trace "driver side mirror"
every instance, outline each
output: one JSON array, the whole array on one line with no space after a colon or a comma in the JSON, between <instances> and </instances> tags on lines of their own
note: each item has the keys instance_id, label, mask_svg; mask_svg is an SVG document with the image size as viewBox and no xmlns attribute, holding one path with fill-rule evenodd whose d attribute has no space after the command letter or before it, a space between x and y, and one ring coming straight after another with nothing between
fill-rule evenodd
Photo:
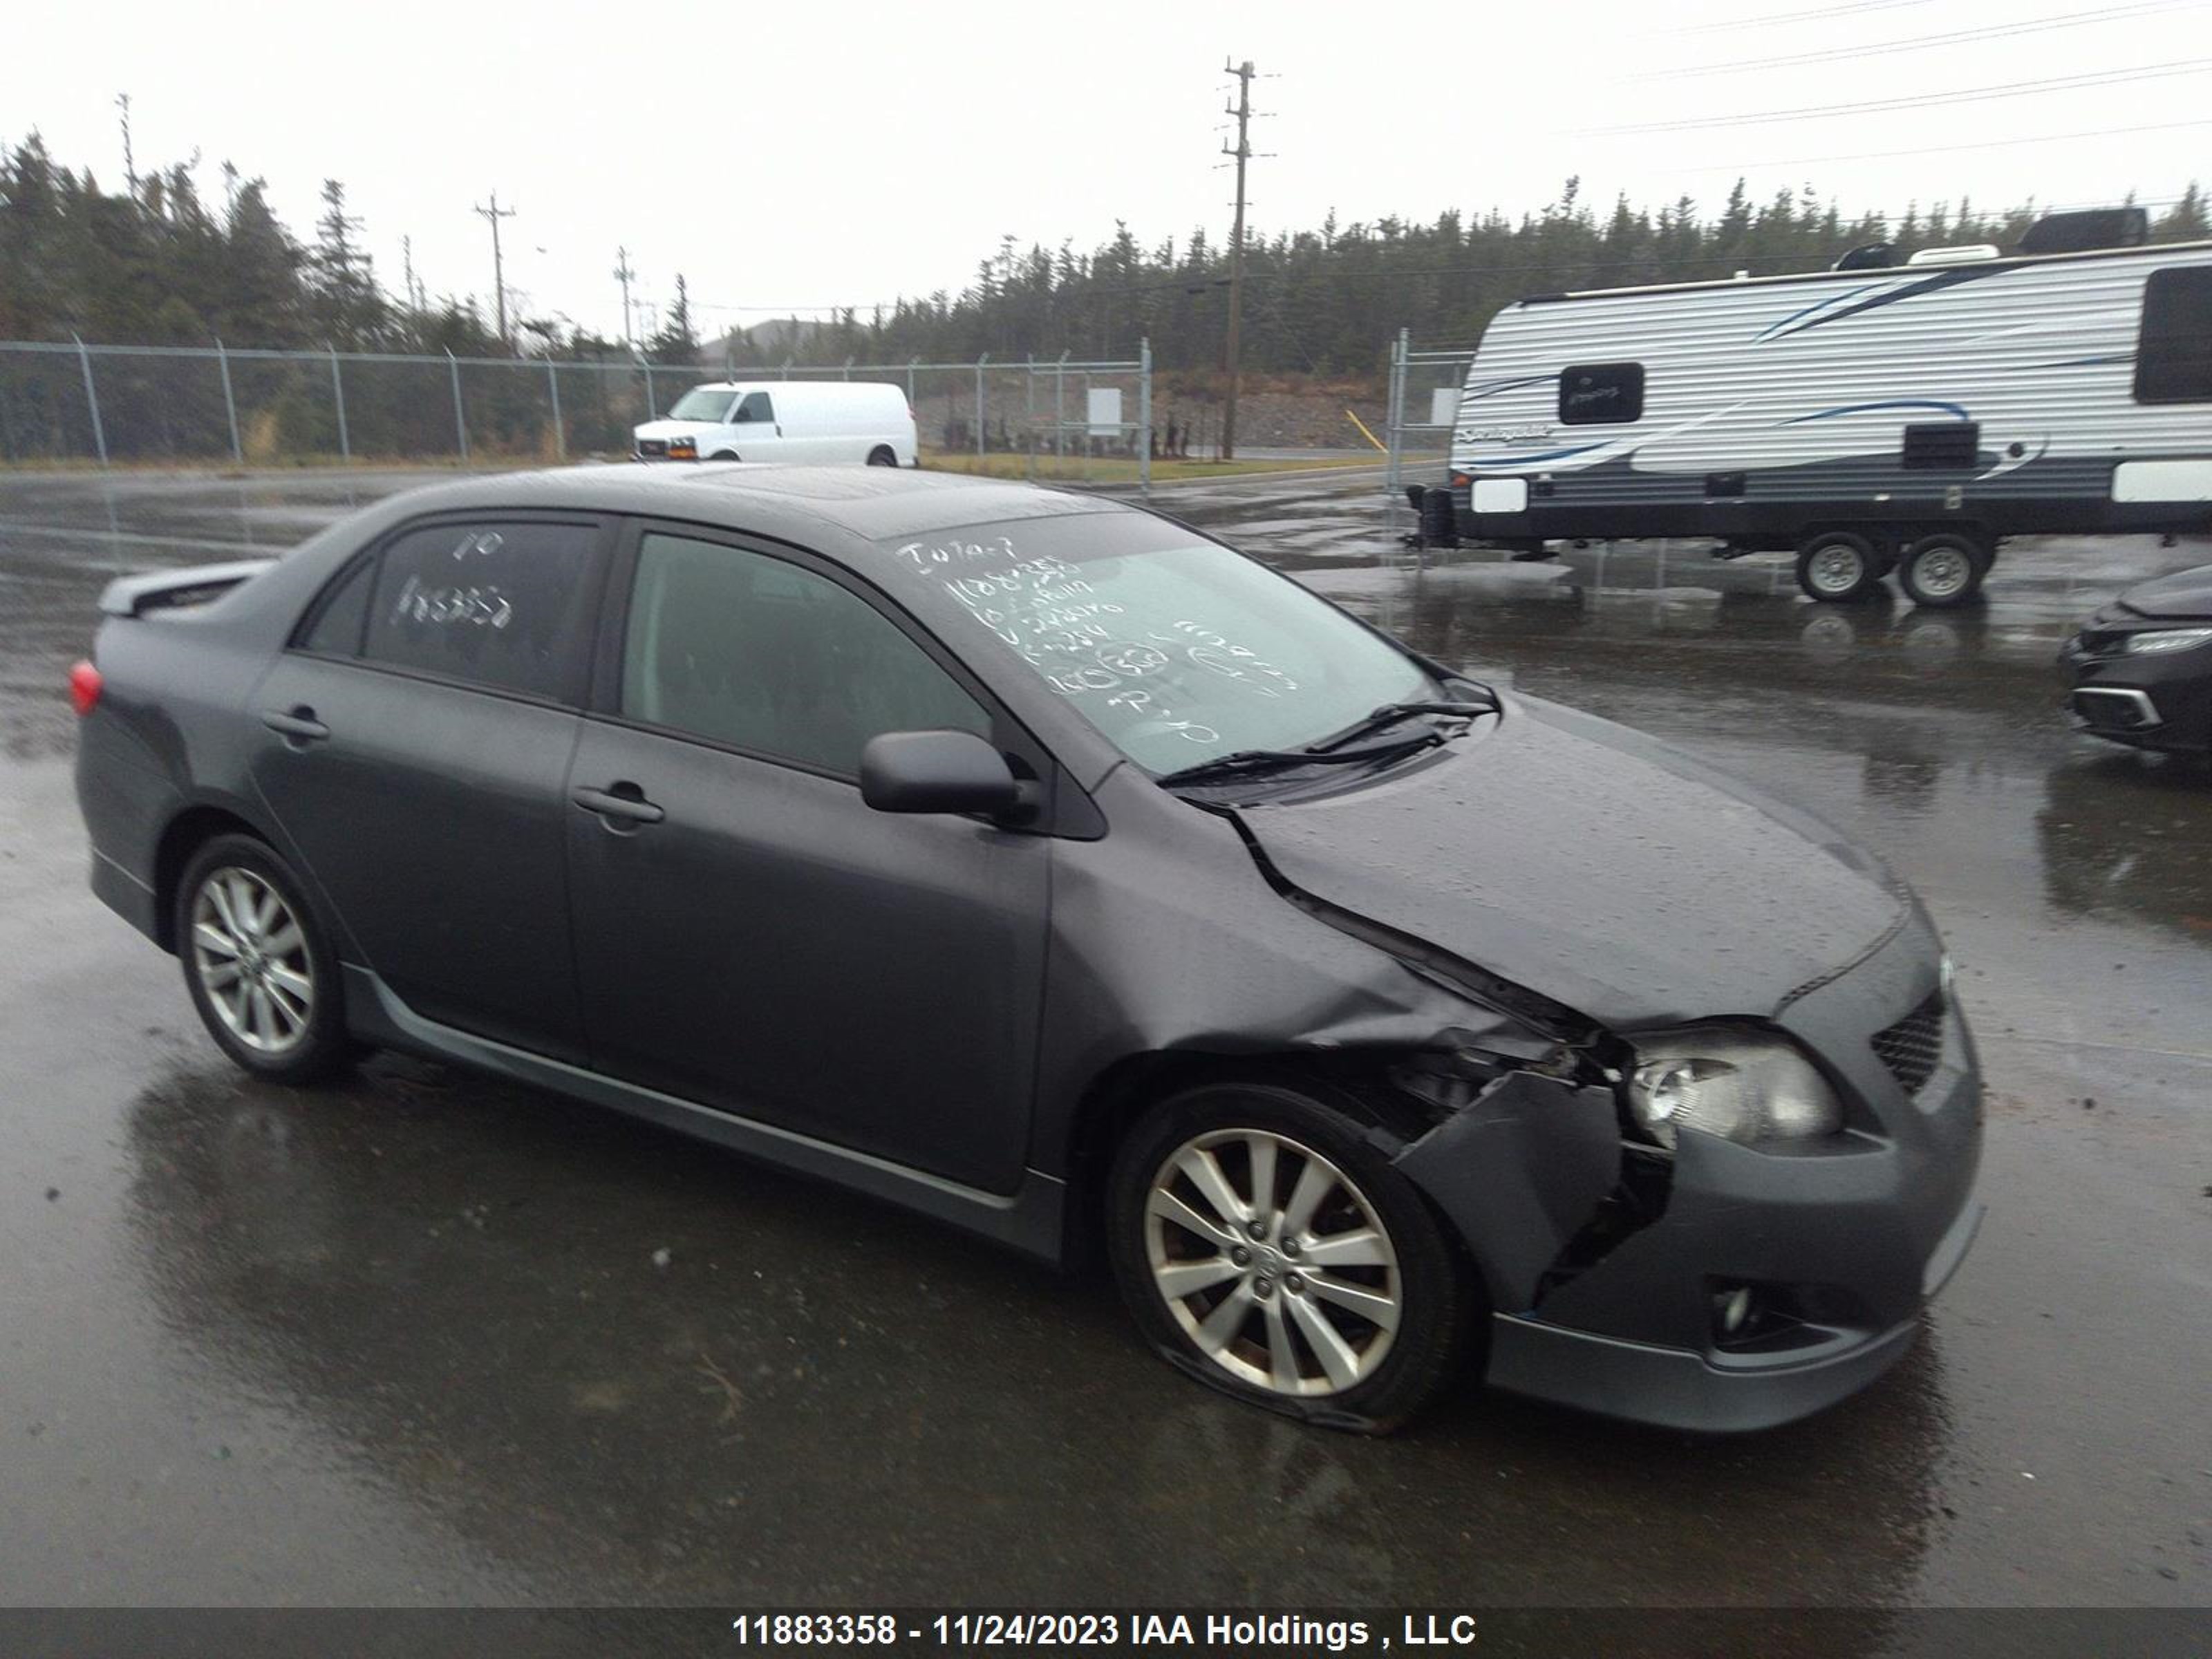
<instances>
[{"instance_id":1,"label":"driver side mirror","mask_svg":"<svg viewBox=\"0 0 2212 1659\"><path fill-rule=\"evenodd\" d=\"M880 733L868 741L860 757L861 798L870 808L886 812L963 814L977 813L1009 821L1033 811L1032 790L1018 781L1004 757L986 739L970 732L946 729Z\"/></svg>"}]
</instances>

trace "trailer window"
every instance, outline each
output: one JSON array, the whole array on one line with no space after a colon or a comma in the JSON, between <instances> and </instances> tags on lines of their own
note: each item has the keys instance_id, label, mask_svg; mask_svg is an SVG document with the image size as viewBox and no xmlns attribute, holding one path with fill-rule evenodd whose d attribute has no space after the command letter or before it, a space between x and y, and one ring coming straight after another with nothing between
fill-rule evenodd
<instances>
[{"instance_id":1,"label":"trailer window","mask_svg":"<svg viewBox=\"0 0 2212 1659\"><path fill-rule=\"evenodd\" d=\"M2136 366L2134 396L2139 403L2212 402L2212 264L2160 270L2151 274L2146 283Z\"/></svg>"},{"instance_id":2,"label":"trailer window","mask_svg":"<svg viewBox=\"0 0 2212 1659\"><path fill-rule=\"evenodd\" d=\"M1561 374L1558 416L1562 423L1571 425L1630 422L1642 418L1645 369L1640 363L1617 362L1567 367Z\"/></svg>"}]
</instances>

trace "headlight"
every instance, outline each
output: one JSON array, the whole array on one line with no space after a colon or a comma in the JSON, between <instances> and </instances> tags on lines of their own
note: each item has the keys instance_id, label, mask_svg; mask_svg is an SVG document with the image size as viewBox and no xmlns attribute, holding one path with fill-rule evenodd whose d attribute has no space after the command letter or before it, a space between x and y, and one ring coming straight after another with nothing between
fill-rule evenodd
<instances>
[{"instance_id":1,"label":"headlight","mask_svg":"<svg viewBox=\"0 0 2212 1659\"><path fill-rule=\"evenodd\" d=\"M1662 1146L1673 1149L1682 1125L1741 1143L1813 1139L1834 1133L1844 1121L1841 1103L1817 1069L1800 1052L1783 1040L1724 1025L1702 1025L1641 1037L1635 1042L1635 1064L1624 1086L1634 1121Z\"/></svg>"},{"instance_id":2,"label":"headlight","mask_svg":"<svg viewBox=\"0 0 2212 1659\"><path fill-rule=\"evenodd\" d=\"M2128 654L2142 654L2180 651L2212 642L2212 628L2191 628L2137 633L2126 636L2124 650Z\"/></svg>"}]
</instances>

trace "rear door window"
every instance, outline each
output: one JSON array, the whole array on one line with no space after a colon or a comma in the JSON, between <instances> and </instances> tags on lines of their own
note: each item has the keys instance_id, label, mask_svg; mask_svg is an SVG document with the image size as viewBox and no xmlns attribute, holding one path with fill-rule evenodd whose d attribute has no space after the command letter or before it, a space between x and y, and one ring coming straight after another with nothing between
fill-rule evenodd
<instances>
[{"instance_id":1,"label":"rear door window","mask_svg":"<svg viewBox=\"0 0 2212 1659\"><path fill-rule=\"evenodd\" d=\"M857 776L861 748L873 736L892 731L952 728L991 735L989 714L933 657L866 600L833 580L792 562L725 544L649 532L641 538L627 623L620 712L625 718L842 777Z\"/></svg>"},{"instance_id":2,"label":"rear door window","mask_svg":"<svg viewBox=\"0 0 2212 1659\"><path fill-rule=\"evenodd\" d=\"M373 663L514 693L558 701L581 701L598 585L599 527L594 524L489 520L443 523L403 532L380 555L362 654Z\"/></svg>"}]
</instances>

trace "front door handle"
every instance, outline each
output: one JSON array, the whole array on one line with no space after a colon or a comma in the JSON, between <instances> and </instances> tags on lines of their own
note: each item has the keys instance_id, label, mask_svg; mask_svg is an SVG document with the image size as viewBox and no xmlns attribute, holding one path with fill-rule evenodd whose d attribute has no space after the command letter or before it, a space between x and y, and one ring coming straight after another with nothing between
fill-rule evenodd
<instances>
[{"instance_id":1,"label":"front door handle","mask_svg":"<svg viewBox=\"0 0 2212 1659\"><path fill-rule=\"evenodd\" d=\"M665 817L662 808L643 799L635 785L617 784L610 791L582 787L574 792L572 798L575 805L610 821L610 828L617 822L639 825L658 823Z\"/></svg>"},{"instance_id":2,"label":"front door handle","mask_svg":"<svg viewBox=\"0 0 2212 1659\"><path fill-rule=\"evenodd\" d=\"M330 737L330 728L315 718L313 708L299 705L289 710L266 709L261 711L260 719L266 727L296 743L319 741Z\"/></svg>"}]
</instances>

